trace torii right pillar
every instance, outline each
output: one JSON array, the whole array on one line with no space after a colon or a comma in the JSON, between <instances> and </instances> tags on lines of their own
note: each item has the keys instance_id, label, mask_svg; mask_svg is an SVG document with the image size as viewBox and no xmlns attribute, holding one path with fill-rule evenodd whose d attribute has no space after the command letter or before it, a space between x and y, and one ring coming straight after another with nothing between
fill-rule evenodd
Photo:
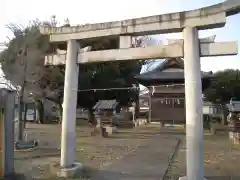
<instances>
[{"instance_id":1,"label":"torii right pillar","mask_svg":"<svg viewBox=\"0 0 240 180\"><path fill-rule=\"evenodd\" d=\"M187 160L187 177L184 177L190 180L204 180L204 160L203 137L203 123L202 100L202 87L201 74L200 55L200 51L198 35L198 30L193 27L187 27L183 29L184 43L184 63L185 85L186 112L186 128L187 154L186 152Z\"/></svg>"}]
</instances>

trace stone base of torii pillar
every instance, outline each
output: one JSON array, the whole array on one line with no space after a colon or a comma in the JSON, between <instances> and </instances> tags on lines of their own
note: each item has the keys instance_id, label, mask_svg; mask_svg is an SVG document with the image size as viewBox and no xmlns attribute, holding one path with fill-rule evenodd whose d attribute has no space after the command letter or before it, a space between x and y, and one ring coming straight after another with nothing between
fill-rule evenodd
<instances>
[{"instance_id":1,"label":"stone base of torii pillar","mask_svg":"<svg viewBox=\"0 0 240 180\"><path fill-rule=\"evenodd\" d=\"M75 162L71 167L63 168L60 166L60 163L55 163L50 165L50 169L51 173L56 174L58 177L63 178L73 178L80 177L82 173L83 168L83 164L78 162Z\"/></svg>"}]
</instances>

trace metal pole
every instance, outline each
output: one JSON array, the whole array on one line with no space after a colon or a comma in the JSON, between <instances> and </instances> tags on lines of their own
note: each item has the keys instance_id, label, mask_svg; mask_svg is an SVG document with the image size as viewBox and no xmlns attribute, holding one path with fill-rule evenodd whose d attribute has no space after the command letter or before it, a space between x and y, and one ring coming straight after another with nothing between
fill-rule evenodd
<instances>
[{"instance_id":1,"label":"metal pole","mask_svg":"<svg viewBox=\"0 0 240 180\"><path fill-rule=\"evenodd\" d=\"M13 91L8 91L6 95L6 98L4 110L4 126L5 132L4 151L5 152L4 157L5 161L4 162L4 176L10 176L14 174L14 144L15 140L14 129L14 118L15 100L15 92Z\"/></svg>"},{"instance_id":2,"label":"metal pole","mask_svg":"<svg viewBox=\"0 0 240 180\"><path fill-rule=\"evenodd\" d=\"M187 151L187 180L204 180L204 162L203 141L203 119L202 96L201 70L200 62L199 41L198 36L198 32L196 28L192 27L187 27L183 30L184 38L184 64L185 86L186 108L186 129Z\"/></svg>"}]
</instances>

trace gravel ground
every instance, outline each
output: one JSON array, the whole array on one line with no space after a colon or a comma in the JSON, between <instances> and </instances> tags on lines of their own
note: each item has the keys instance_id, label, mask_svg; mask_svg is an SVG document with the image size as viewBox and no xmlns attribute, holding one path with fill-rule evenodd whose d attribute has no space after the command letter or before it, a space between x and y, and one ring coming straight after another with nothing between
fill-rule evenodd
<instances>
[{"instance_id":1,"label":"gravel ground","mask_svg":"<svg viewBox=\"0 0 240 180\"><path fill-rule=\"evenodd\" d=\"M121 130L120 132L108 138L104 138L97 136L90 136L91 127L87 126L77 126L77 160L81 162L86 166L84 174L85 179L89 179L97 170L101 169L115 162L135 150L147 140L154 135L159 132L159 128L152 125L140 127L132 130L128 129ZM47 125L29 124L26 130L29 139L38 139L40 142L40 148L37 150L28 153L24 152L17 152L15 155L16 158L15 163L16 172L25 175L24 179L28 180L35 179L55 179L54 175L50 171L49 165L59 162L60 154L60 132L61 128L60 125Z\"/></svg>"}]
</instances>

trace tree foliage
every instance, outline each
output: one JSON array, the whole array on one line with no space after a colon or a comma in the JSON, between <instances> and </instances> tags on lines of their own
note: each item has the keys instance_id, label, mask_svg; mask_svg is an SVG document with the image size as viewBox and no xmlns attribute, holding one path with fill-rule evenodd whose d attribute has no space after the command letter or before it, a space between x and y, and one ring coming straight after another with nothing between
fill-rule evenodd
<instances>
[{"instance_id":1,"label":"tree foliage","mask_svg":"<svg viewBox=\"0 0 240 180\"><path fill-rule=\"evenodd\" d=\"M32 21L27 27L23 27L11 24L7 26L13 33L14 37L6 44L7 48L0 54L0 60L2 67L2 69L7 79L11 81L14 85L22 87L25 82L25 87L26 89L25 94L26 100L29 95L29 91L35 97L39 98L43 98L51 94L54 90L58 89L63 82L63 75L64 71L60 67L56 66L52 67L48 67L44 66L44 57L49 49L49 42L48 37L44 36L40 34L39 29L40 22L36 21Z\"/></svg>"},{"instance_id":2,"label":"tree foliage","mask_svg":"<svg viewBox=\"0 0 240 180\"><path fill-rule=\"evenodd\" d=\"M134 99L134 95L133 97L134 92L137 93L136 91L132 91L128 89L111 90L111 88L127 88L132 87L132 85L136 83L134 76L139 73L141 68L141 64L136 62L125 62L123 63L109 63L85 65L80 65L79 78L79 88L80 92L78 94L78 102L79 106L86 108L92 107L98 100L103 99L117 99L121 104L126 105ZM108 90L93 90L94 89L110 89ZM88 89L93 89L91 90L88 91ZM84 73L84 68L86 70Z\"/></svg>"},{"instance_id":3,"label":"tree foliage","mask_svg":"<svg viewBox=\"0 0 240 180\"><path fill-rule=\"evenodd\" d=\"M19 114L18 116L20 124L20 129L19 139L23 138L22 131L23 127L22 112L27 109L24 106L24 102L29 102L30 100L36 103L38 112L38 121L42 123L44 122L44 118L43 101L45 98L49 98L59 104L61 103L57 97L59 94L59 88L62 86L64 77L63 70L59 67L48 67L44 66L44 58L45 54L49 51L50 47L49 38L40 34L39 27L42 23L38 21L31 21L27 27L24 27L13 24L10 24L6 27L13 33L13 37L6 45L7 48L0 54L0 60L5 77L9 81L18 88L19 93L18 94L19 103L18 104ZM49 25L50 23L43 25Z\"/></svg>"},{"instance_id":4,"label":"tree foliage","mask_svg":"<svg viewBox=\"0 0 240 180\"><path fill-rule=\"evenodd\" d=\"M221 71L219 71L214 74L214 78L209 88L204 92L206 99L214 103L219 103L223 104L229 102L230 99L233 98L240 100L240 70L228 69L227 70Z\"/></svg>"}]
</instances>

